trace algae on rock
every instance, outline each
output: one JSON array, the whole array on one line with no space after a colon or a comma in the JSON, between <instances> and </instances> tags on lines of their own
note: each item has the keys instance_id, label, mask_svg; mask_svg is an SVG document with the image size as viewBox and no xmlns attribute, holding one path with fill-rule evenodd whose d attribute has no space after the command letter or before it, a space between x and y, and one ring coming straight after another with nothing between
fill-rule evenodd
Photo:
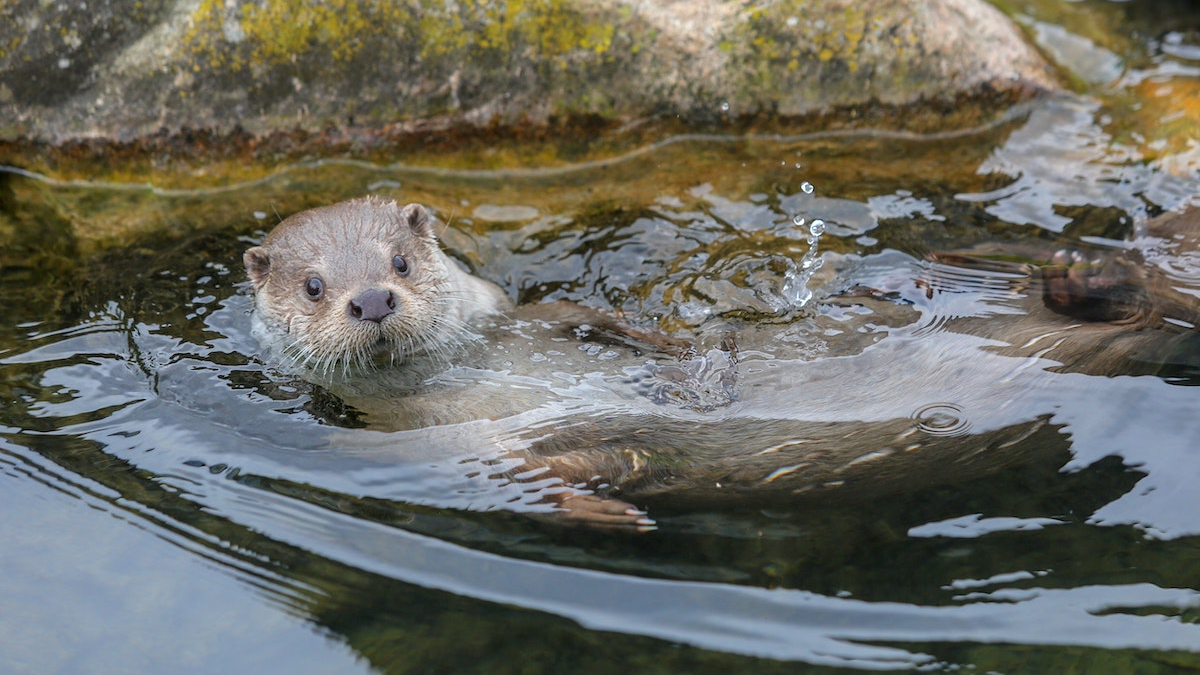
<instances>
[{"instance_id":1,"label":"algae on rock","mask_svg":"<svg viewBox=\"0 0 1200 675\"><path fill-rule=\"evenodd\" d=\"M0 140L62 141L90 137L127 140L186 129L243 130L255 136L292 128L318 130L331 125L368 128L434 120L453 120L474 125L543 124L552 119L580 115L620 121L666 114L703 122L752 115L802 116L836 108L916 104L930 100L978 101L984 107L1003 103L1057 87L1055 76L1009 19L982 0L783 1L762 6L748 1L516 0L334 0L327 3L296 3L283 0L179 0L149 12L139 0L98 0L81 15L22 0L0 9L0 84ZM62 38L49 39L47 24L62 25ZM46 33L44 41L27 38L31 30Z\"/></svg>"}]
</instances>

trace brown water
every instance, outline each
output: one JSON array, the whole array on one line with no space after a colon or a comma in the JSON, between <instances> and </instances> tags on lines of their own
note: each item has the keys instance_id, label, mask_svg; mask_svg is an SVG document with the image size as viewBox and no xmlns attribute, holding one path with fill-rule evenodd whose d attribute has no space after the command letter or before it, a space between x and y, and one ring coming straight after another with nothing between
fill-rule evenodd
<instances>
[{"instance_id":1,"label":"brown water","mask_svg":"<svg viewBox=\"0 0 1200 675\"><path fill-rule=\"evenodd\" d=\"M923 261L927 252L989 243L1020 257L1061 246L1115 251L1154 213L1191 204L1200 190L1195 140L1151 131L1194 118L1200 76L1200 16L1185 26L1133 25L1116 80L1090 85L1086 93L1033 103L988 128L926 137L876 133L767 137L680 136L613 158L577 164L475 171L341 160L297 164L255 184L190 189L64 182L16 171L0 172L0 211L18 231L0 274L0 505L0 668L8 672L832 672L914 668L987 672L1175 672L1200 668L1200 425L1200 344L1185 331L1165 349L1129 352L1115 371L1101 374L1008 358L960 326L971 320L1006 326L1030 306L1004 273L939 267ZM731 405L687 407L597 394L612 378L522 379L522 373L488 373L501 387L545 386L552 402L495 426L457 425L381 434L335 397L264 364L249 330L240 253L289 211L370 192L429 204L449 225L444 238L454 254L524 303L563 299L623 313L636 324L704 334L717 322L766 326L778 340L744 353L741 367L779 372L768 389L745 388ZM650 501L659 530L637 535L564 527L528 516L531 484L470 481L495 455L479 438L516 439L594 416L631 414L657 414L666 428L694 425L722 438L752 419L772 439L798 424L862 425L910 417L922 432L968 449L1004 430L1038 428L1008 449L1016 459L924 484L920 475L899 477L900 491L786 501ZM827 222L819 247L828 255L807 307L788 307L781 287L809 244L795 217ZM821 302L851 281L889 290L893 302L865 309ZM1200 269L1191 257L1163 258L1183 291L1200 294ZM933 278L933 292L910 282Z\"/></svg>"}]
</instances>

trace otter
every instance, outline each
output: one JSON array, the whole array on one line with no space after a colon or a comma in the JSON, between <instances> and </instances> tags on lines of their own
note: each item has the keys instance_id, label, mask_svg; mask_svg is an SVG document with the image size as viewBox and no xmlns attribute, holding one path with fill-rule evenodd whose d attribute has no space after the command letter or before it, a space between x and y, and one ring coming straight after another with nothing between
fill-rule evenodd
<instances>
[{"instance_id":1,"label":"otter","mask_svg":"<svg viewBox=\"0 0 1200 675\"><path fill-rule=\"evenodd\" d=\"M419 205L364 198L293 214L243 256L254 298L255 333L281 363L329 389L365 416L370 426L383 431L490 420L496 428L467 443L496 443L516 464L493 478L511 481L554 478L564 489L544 491L560 516L594 525L653 529L654 521L626 500L696 502L793 500L848 492L863 498L978 476L1069 444L1062 402L1085 394L1089 384L1049 379L1049 371L1103 375L1127 372L1139 354L1190 338L1200 318L1195 295L1172 278L1159 258L1186 254L1200 242L1200 209L1150 221L1139 244L1120 255L1091 258L1072 251L1056 252L1045 263L1012 263L981 250L933 255L929 267L911 278L854 280L834 281L820 311L806 322L805 336L840 335L834 356L796 358L794 326L744 325L721 333L715 345L637 330L602 312L560 302L516 306L498 286L468 273L440 249L429 211ZM923 340L922 312L910 298L940 293L938 275L966 268L995 272L1007 310L956 315L939 325L940 340ZM580 419L553 428L567 410ZM880 325L891 327L891 339L878 339ZM512 387L514 370L527 379Z\"/></svg>"},{"instance_id":2,"label":"otter","mask_svg":"<svg viewBox=\"0 0 1200 675\"><path fill-rule=\"evenodd\" d=\"M428 383L450 365L464 361L476 365L489 365L482 351L489 328L511 338L505 319L516 307L497 285L467 273L441 250L429 212L424 207L367 197L297 213L276 226L260 244L245 251L243 259L254 292L253 333L283 366L351 401L356 409L366 412L376 428L398 429L510 416L537 403L519 396L497 396L494 390L447 394ZM678 347L683 343L630 328L603 314L567 303L551 303L525 309L519 321L536 321L546 340L586 339L598 344L623 347L639 354ZM616 499L603 499L587 493L553 492L552 497L568 516L599 524L611 522L646 528L654 526L644 512ZM394 378L363 377L383 370Z\"/></svg>"},{"instance_id":3,"label":"otter","mask_svg":"<svg viewBox=\"0 0 1200 675\"><path fill-rule=\"evenodd\" d=\"M382 358L396 365L423 355L443 355L474 335L470 327L478 318L511 310L511 303L498 286L464 272L440 250L427 210L413 203L402 208L394 203L369 198L300 212L281 223L259 245L244 252L244 263L255 290L254 330L260 339L276 348L281 356L300 368L323 377L360 371Z\"/></svg>"}]
</instances>

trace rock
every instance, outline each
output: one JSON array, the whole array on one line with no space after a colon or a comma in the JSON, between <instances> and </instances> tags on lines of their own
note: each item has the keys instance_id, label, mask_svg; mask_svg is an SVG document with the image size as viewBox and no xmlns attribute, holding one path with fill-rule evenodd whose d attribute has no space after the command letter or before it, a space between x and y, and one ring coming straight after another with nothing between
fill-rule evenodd
<instances>
[{"instance_id":1,"label":"rock","mask_svg":"<svg viewBox=\"0 0 1200 675\"><path fill-rule=\"evenodd\" d=\"M763 115L794 117L846 107L903 106L931 100L1001 103L1057 87L1054 73L1006 16L981 0L901 0L752 3L715 0L533 0L484 3L473 0L332 0L318 4L275 0L180 0L164 4L127 0L94 0L84 5L17 0L0 8L0 139L60 142L82 138L129 140L182 129L243 130L257 136L281 129L319 130L330 126L380 128L397 123L440 119L476 124L541 124L556 117L591 116L618 121L658 114L678 115L687 123Z\"/></svg>"}]
</instances>

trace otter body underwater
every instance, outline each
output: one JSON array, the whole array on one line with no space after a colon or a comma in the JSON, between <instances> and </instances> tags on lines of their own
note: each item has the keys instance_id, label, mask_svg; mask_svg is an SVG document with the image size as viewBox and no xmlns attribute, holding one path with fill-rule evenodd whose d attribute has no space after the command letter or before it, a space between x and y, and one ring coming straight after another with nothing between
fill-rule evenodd
<instances>
[{"instance_id":1,"label":"otter body underwater","mask_svg":"<svg viewBox=\"0 0 1200 675\"><path fill-rule=\"evenodd\" d=\"M491 479L559 484L538 494L565 516L596 524L648 528L653 522L625 501L715 504L730 500L765 502L849 493L862 497L960 481L1027 460L1033 454L1068 449L1069 409L1091 386L1079 376L1127 373L1148 350L1191 348L1192 328L1200 321L1196 298L1136 251L1101 262L1062 252L1044 266L992 263L974 256L948 255L931 264L908 259L877 267L864 260L848 269L814 315L791 325L750 325L723 334L711 348L629 327L599 312L564 303L515 306L497 285L466 273L441 250L425 208L366 198L293 214L243 257L253 286L255 333L281 364L329 390L363 415L366 425L381 432L438 426L464 430L458 454L493 453L511 461ZM1152 220L1145 239L1162 256L1194 250L1200 233L1200 210ZM974 307L934 312L950 296L939 280L982 269Z\"/></svg>"}]
</instances>

